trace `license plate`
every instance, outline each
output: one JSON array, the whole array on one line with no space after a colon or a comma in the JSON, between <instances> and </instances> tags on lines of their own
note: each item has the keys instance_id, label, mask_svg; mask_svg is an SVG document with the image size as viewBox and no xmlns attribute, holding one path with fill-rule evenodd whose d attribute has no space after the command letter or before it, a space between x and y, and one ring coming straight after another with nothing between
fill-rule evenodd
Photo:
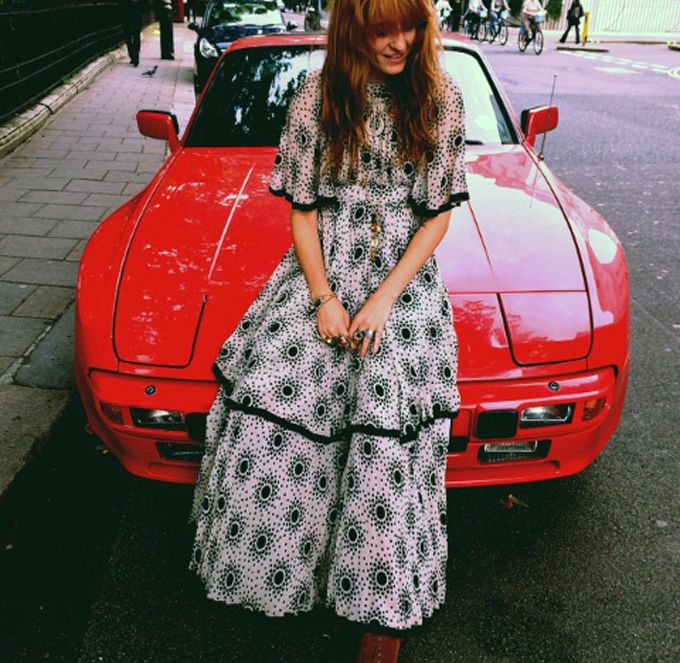
<instances>
[{"instance_id":1,"label":"license plate","mask_svg":"<svg viewBox=\"0 0 680 663\"><path fill-rule=\"evenodd\" d=\"M538 440L532 440L534 441L518 442L488 443L484 444L483 448L485 453L493 454L496 453L505 453L530 454L536 452L538 445Z\"/></svg>"}]
</instances>

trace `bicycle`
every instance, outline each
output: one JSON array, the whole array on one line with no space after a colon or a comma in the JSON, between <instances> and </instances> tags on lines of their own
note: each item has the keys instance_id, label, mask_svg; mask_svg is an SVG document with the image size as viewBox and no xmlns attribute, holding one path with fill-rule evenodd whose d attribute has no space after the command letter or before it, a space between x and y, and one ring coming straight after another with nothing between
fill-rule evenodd
<instances>
[{"instance_id":1,"label":"bicycle","mask_svg":"<svg viewBox=\"0 0 680 663\"><path fill-rule=\"evenodd\" d=\"M465 35L471 39L475 39L480 40L479 36L482 24L479 19L472 19L468 16L465 16L463 22L463 30Z\"/></svg>"},{"instance_id":2,"label":"bicycle","mask_svg":"<svg viewBox=\"0 0 680 663\"><path fill-rule=\"evenodd\" d=\"M487 22L486 37L490 43L493 43L498 36L499 44L504 46L508 42L509 32L508 27L504 20L507 18L508 12L504 10L497 16L495 22L492 16Z\"/></svg>"},{"instance_id":3,"label":"bicycle","mask_svg":"<svg viewBox=\"0 0 680 663\"><path fill-rule=\"evenodd\" d=\"M544 36L540 25L543 21L543 16L536 15L533 20L533 27L534 37L531 41L533 42L533 49L536 55L540 55L544 46ZM521 25L518 33L518 48L520 52L525 52L529 42L524 25Z\"/></svg>"}]
</instances>

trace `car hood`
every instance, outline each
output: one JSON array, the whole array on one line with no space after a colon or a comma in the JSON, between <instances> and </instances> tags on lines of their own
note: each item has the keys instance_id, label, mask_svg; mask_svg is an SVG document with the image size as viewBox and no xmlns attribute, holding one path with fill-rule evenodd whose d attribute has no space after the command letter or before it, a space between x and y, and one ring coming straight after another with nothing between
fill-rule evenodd
<instances>
[{"instance_id":1,"label":"car hood","mask_svg":"<svg viewBox=\"0 0 680 663\"><path fill-rule=\"evenodd\" d=\"M288 203L269 194L268 185L276 149L186 148L177 155L150 191L128 245L117 293L114 341L118 358L127 362L180 367L191 363L201 322L216 329L216 337L225 340L291 245ZM585 356L590 339L588 304L579 258L568 223L540 171L521 146L512 146L490 153L468 150L468 178L471 200L454 211L447 235L436 251L439 265L464 329L473 318L477 320L467 333L481 333L481 317L468 315L480 301L497 307L496 318L503 316L515 363L539 363ZM470 308L456 308L457 301ZM555 324L555 314L563 323Z\"/></svg>"}]
</instances>

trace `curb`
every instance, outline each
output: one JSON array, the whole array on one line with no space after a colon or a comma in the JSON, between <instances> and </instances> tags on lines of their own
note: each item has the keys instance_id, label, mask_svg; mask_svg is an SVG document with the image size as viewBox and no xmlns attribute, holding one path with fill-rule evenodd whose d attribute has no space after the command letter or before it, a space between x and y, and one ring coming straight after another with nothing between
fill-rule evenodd
<instances>
[{"instance_id":1,"label":"curb","mask_svg":"<svg viewBox=\"0 0 680 663\"><path fill-rule=\"evenodd\" d=\"M30 108L16 116L0 127L0 159L12 151L39 129L49 118L90 84L105 70L124 56L126 47L122 46L98 58L84 67L45 97Z\"/></svg>"},{"instance_id":2,"label":"curb","mask_svg":"<svg viewBox=\"0 0 680 663\"><path fill-rule=\"evenodd\" d=\"M604 53L610 52L608 48L600 47L578 46L566 46L560 45L556 47L556 50L561 51L593 52Z\"/></svg>"},{"instance_id":3,"label":"curb","mask_svg":"<svg viewBox=\"0 0 680 663\"><path fill-rule=\"evenodd\" d=\"M2 443L0 450L0 501L17 477L29 463L45 446L54 428L64 414L72 394L69 390L42 389L15 385L0 385L0 403L5 414L0 420L0 439Z\"/></svg>"},{"instance_id":4,"label":"curb","mask_svg":"<svg viewBox=\"0 0 680 663\"><path fill-rule=\"evenodd\" d=\"M676 43L667 43L667 45L668 49L676 51L680 51L680 44Z\"/></svg>"},{"instance_id":5,"label":"curb","mask_svg":"<svg viewBox=\"0 0 680 663\"><path fill-rule=\"evenodd\" d=\"M593 39L591 43L606 44L610 43L613 44L624 44L647 45L664 45L669 42L666 40L640 40L624 39L620 40L610 39L605 39L601 40L597 39Z\"/></svg>"}]
</instances>

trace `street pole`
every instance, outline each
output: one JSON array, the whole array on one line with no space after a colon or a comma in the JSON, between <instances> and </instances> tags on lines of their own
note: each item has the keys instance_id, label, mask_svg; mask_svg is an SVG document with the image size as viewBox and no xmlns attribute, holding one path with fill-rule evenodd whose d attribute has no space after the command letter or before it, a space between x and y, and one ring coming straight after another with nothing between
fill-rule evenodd
<instances>
[{"instance_id":1,"label":"street pole","mask_svg":"<svg viewBox=\"0 0 680 663\"><path fill-rule=\"evenodd\" d=\"M586 11L585 16L583 30L582 43L585 44L587 43L589 24L590 16L590 12Z\"/></svg>"}]
</instances>

